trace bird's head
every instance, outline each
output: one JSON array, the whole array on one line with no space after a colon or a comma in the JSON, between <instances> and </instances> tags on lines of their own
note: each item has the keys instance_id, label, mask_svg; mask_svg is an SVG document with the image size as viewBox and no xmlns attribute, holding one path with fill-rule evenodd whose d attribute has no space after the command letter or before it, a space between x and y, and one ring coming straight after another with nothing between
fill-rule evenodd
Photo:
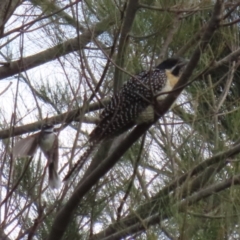
<instances>
[{"instance_id":1,"label":"bird's head","mask_svg":"<svg viewBox=\"0 0 240 240\"><path fill-rule=\"evenodd\" d=\"M49 123L46 123L42 125L42 131L45 132L51 132L49 133L53 132L54 128L54 125Z\"/></svg>"},{"instance_id":2,"label":"bird's head","mask_svg":"<svg viewBox=\"0 0 240 240\"><path fill-rule=\"evenodd\" d=\"M181 74L184 70L186 66L189 61L182 58L169 58L165 60L156 67L157 68L161 70L167 70L171 72L174 76L179 77L181 76Z\"/></svg>"}]
</instances>

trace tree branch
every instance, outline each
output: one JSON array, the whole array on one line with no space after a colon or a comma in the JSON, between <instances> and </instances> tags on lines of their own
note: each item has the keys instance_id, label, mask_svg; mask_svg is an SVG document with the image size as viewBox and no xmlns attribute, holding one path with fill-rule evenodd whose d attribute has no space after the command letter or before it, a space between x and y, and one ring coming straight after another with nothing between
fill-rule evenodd
<instances>
[{"instance_id":1,"label":"tree branch","mask_svg":"<svg viewBox=\"0 0 240 240\"><path fill-rule=\"evenodd\" d=\"M4 31L4 26L5 24L12 15L16 8L17 8L21 1L19 0L13 0L9 1L0 1L0 38L2 38Z\"/></svg>"},{"instance_id":2,"label":"tree branch","mask_svg":"<svg viewBox=\"0 0 240 240\"><path fill-rule=\"evenodd\" d=\"M217 163L224 162L228 158L232 157L235 155L240 153L240 143L228 150L218 154L202 162L198 165L166 186L161 190L153 197L135 211L135 213L129 215L123 219L119 222L111 225L103 231L93 236L93 239L100 239L106 236L110 236L115 233L120 229L123 229L136 224L141 225L141 222L139 222L139 218L144 219L150 216L151 212L155 213L157 209L161 209L161 216L163 216L167 213L161 208L164 202L164 209L167 209L168 204L171 202L163 199L168 199L169 193L176 190L179 187L187 180L193 176L202 172L208 167ZM191 189L189 193L197 191L203 187L200 185L196 186L196 184L194 189ZM181 195L181 199L186 197L186 195ZM195 188L198 187L198 189Z\"/></svg>"},{"instance_id":3,"label":"tree branch","mask_svg":"<svg viewBox=\"0 0 240 240\"><path fill-rule=\"evenodd\" d=\"M95 235L89 239L94 240L118 240L137 232L143 231L147 227L156 224L172 216L172 212L168 210L168 206L172 204L171 201L160 201L156 207L161 210L156 213L156 210L152 216L146 217L140 221L139 220L133 224L129 222L120 221L122 222L115 224L110 227L113 232L114 233L110 235L105 231ZM207 197L208 197L214 193L220 192L234 185L240 185L240 175L236 175L226 180L216 184L214 184L201 190L197 193L171 206L171 210L173 208L181 212L185 212L188 207ZM152 208L148 208L149 211ZM138 213L134 214L138 216ZM138 219L140 218L134 217Z\"/></svg>"},{"instance_id":4,"label":"tree branch","mask_svg":"<svg viewBox=\"0 0 240 240\"><path fill-rule=\"evenodd\" d=\"M0 131L0 139L3 139L28 133L40 130L43 123L47 122L52 124L69 123L73 121L78 121L80 116L82 115L82 111L85 110L85 112L83 113L87 113L93 111L98 110L102 108L104 104L106 104L109 100L107 97L100 102L96 102L88 106L87 111L83 106L77 109L60 114L59 115L43 119L42 121L38 121L33 123L27 124L23 126L11 128Z\"/></svg>"},{"instance_id":5,"label":"tree branch","mask_svg":"<svg viewBox=\"0 0 240 240\"><path fill-rule=\"evenodd\" d=\"M0 67L0 80L14 75L15 74L22 72L43 64L56 59L72 52L80 50L95 38L101 34L108 29L110 25L114 24L114 17L111 15L105 19L94 26L90 29L85 31L79 36L75 38L67 40L67 41L56 46L31 56L26 57L13 62L7 63L4 66Z\"/></svg>"},{"instance_id":6,"label":"tree branch","mask_svg":"<svg viewBox=\"0 0 240 240\"><path fill-rule=\"evenodd\" d=\"M125 58L127 47L128 40L130 31L135 17L137 11L139 7L138 2L140 1L136 0L130 0L127 7L126 14L121 31L119 43L118 54L116 60L116 65L120 67L121 68L124 67ZM123 80L122 75L123 77L123 72L119 68L115 68L114 79L114 93L116 93L123 84Z\"/></svg>"},{"instance_id":7,"label":"tree branch","mask_svg":"<svg viewBox=\"0 0 240 240\"><path fill-rule=\"evenodd\" d=\"M48 238L48 240L60 240L63 236L66 229L71 220L72 215L83 197L98 181L98 180L108 172L122 156L143 133L147 131L152 124L141 124L143 125L136 126L131 133L127 136L125 140L120 143L116 148L105 160L101 161L97 168L90 174L84 179L80 182L75 191L66 204L59 212L54 220L52 228ZM201 41L199 45L193 54L191 59L180 79L175 87L180 89L167 96L161 105L157 106L157 112L155 122L162 116L166 113L175 100L181 92L183 87L181 88L179 87L186 83L190 77L193 71L197 64L202 53L209 42L213 34L219 25L221 18L222 11L223 7L223 0L218 0L215 5L212 16L206 29L204 33Z\"/></svg>"}]
</instances>

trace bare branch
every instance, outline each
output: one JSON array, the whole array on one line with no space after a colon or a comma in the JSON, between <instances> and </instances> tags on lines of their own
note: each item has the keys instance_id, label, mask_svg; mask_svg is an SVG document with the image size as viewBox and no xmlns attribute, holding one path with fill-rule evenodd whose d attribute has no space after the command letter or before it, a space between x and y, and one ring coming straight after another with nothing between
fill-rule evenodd
<instances>
[{"instance_id":1,"label":"bare branch","mask_svg":"<svg viewBox=\"0 0 240 240\"><path fill-rule=\"evenodd\" d=\"M69 123L73 121L77 121L79 120L79 116L81 116L84 106L77 109L63 113L53 117L43 119L42 121L38 121L33 123L18 127L14 127L14 129L11 128L0 131L0 139L3 139L15 136L40 130L43 123L47 121L50 123L55 124L65 123ZM109 100L110 99L105 99L100 102L102 103L97 102L89 105L88 108L85 113L88 112L94 111L102 108L104 103L105 105Z\"/></svg>"},{"instance_id":2,"label":"bare branch","mask_svg":"<svg viewBox=\"0 0 240 240\"><path fill-rule=\"evenodd\" d=\"M17 8L21 1L19 0L13 0L9 1L0 1L0 39L3 36L4 32L4 26L7 21L12 15L16 8Z\"/></svg>"},{"instance_id":3,"label":"bare branch","mask_svg":"<svg viewBox=\"0 0 240 240\"><path fill-rule=\"evenodd\" d=\"M101 34L108 29L110 25L114 24L114 18L110 15L105 19L94 26L90 29L84 32L78 37L68 40L65 42L56 46L34 55L23 58L13 62L8 63L4 66L0 67L0 79L3 79L7 77L13 76L13 75L30 69L53 60L57 59L57 58L78 50L83 48L90 42L91 42L93 37L95 38Z\"/></svg>"},{"instance_id":4,"label":"bare branch","mask_svg":"<svg viewBox=\"0 0 240 240\"><path fill-rule=\"evenodd\" d=\"M49 235L48 240L61 239L69 223L73 213L77 207L79 203L83 197L101 177L105 175L114 165L120 158L132 145L152 124L144 124L136 127L133 130L126 138L106 159L101 162L98 166L91 174L81 181L73 194L63 208L59 212L53 223L52 229ZM215 5L212 16L206 29L204 33L201 41L199 45L195 51L186 69L180 79L176 87L180 87L187 82L197 64L202 53L209 42L213 34L218 27L221 19L223 7L223 0L218 0ZM173 94L169 94L163 102L161 106L157 108L158 116L156 116L156 122L159 118L159 117L164 115L173 103L182 90L179 90Z\"/></svg>"},{"instance_id":5,"label":"bare branch","mask_svg":"<svg viewBox=\"0 0 240 240\"><path fill-rule=\"evenodd\" d=\"M139 1L137 0L131 0L127 2L129 3L128 4L126 12L126 16L125 16L121 31L120 36L118 51L118 54L116 59L116 63L120 68L124 66L126 50L127 50L128 40L129 35L135 16L137 11L139 7ZM122 85L123 81L122 77L123 75L122 71L118 68L115 69L114 80L114 93L116 93Z\"/></svg>"}]
</instances>

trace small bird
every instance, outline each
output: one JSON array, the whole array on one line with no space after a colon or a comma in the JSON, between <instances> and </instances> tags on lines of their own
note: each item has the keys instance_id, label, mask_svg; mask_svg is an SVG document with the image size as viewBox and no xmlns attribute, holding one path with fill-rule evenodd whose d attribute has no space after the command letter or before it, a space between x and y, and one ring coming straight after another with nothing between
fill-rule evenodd
<instances>
[{"instance_id":1,"label":"small bird","mask_svg":"<svg viewBox=\"0 0 240 240\"><path fill-rule=\"evenodd\" d=\"M52 189L56 189L60 188L61 184L61 181L59 177L57 172L58 168L58 138L56 134L54 132L54 126L51 124L44 124L40 132L32 135L26 138L21 140L16 143L13 149L13 158L19 158L29 156L33 156L39 146L44 155L47 159L48 163L49 181L49 185Z\"/></svg>"},{"instance_id":2,"label":"small bird","mask_svg":"<svg viewBox=\"0 0 240 240\"><path fill-rule=\"evenodd\" d=\"M89 146L85 152L74 166L68 172L63 181L68 180L73 173L78 171L98 145L102 141L116 136L136 125L149 122L153 122L155 114L154 107L154 103L162 101L174 87L178 81L188 61L181 58L169 58L164 61L154 68L148 71L144 71L133 77L125 84L123 86L118 93L113 96L103 110L100 116L100 120L97 126L94 128L89 137Z\"/></svg>"}]
</instances>

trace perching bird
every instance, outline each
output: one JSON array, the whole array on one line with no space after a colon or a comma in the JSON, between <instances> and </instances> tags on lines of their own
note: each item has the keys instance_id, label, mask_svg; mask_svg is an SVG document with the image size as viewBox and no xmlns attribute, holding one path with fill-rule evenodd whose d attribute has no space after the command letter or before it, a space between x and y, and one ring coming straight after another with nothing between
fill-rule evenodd
<instances>
[{"instance_id":1,"label":"perching bird","mask_svg":"<svg viewBox=\"0 0 240 240\"><path fill-rule=\"evenodd\" d=\"M147 122L153 122L155 113L153 105L155 101L162 101L168 94L164 94L162 93L171 91L179 79L187 62L181 58L169 58L161 63L157 66L149 71L144 71L133 77L125 84L123 86L119 92L112 97L110 101L105 107L100 116L100 121L90 134L89 142L90 144L87 150L73 167L67 174L64 179L64 181L68 180L73 173L78 171L91 154L102 140L105 140L118 135L124 132L137 124L138 125Z\"/></svg>"},{"instance_id":2,"label":"perching bird","mask_svg":"<svg viewBox=\"0 0 240 240\"><path fill-rule=\"evenodd\" d=\"M58 138L56 134L54 132L54 126L50 124L44 124L40 132L32 135L26 138L21 140L16 143L13 149L13 158L19 158L29 156L33 156L35 153L38 147L39 146L42 151L47 159L48 163L49 181L49 185L52 189L56 189L60 187L61 185L61 181L59 177L57 172L58 168Z\"/></svg>"}]
</instances>

